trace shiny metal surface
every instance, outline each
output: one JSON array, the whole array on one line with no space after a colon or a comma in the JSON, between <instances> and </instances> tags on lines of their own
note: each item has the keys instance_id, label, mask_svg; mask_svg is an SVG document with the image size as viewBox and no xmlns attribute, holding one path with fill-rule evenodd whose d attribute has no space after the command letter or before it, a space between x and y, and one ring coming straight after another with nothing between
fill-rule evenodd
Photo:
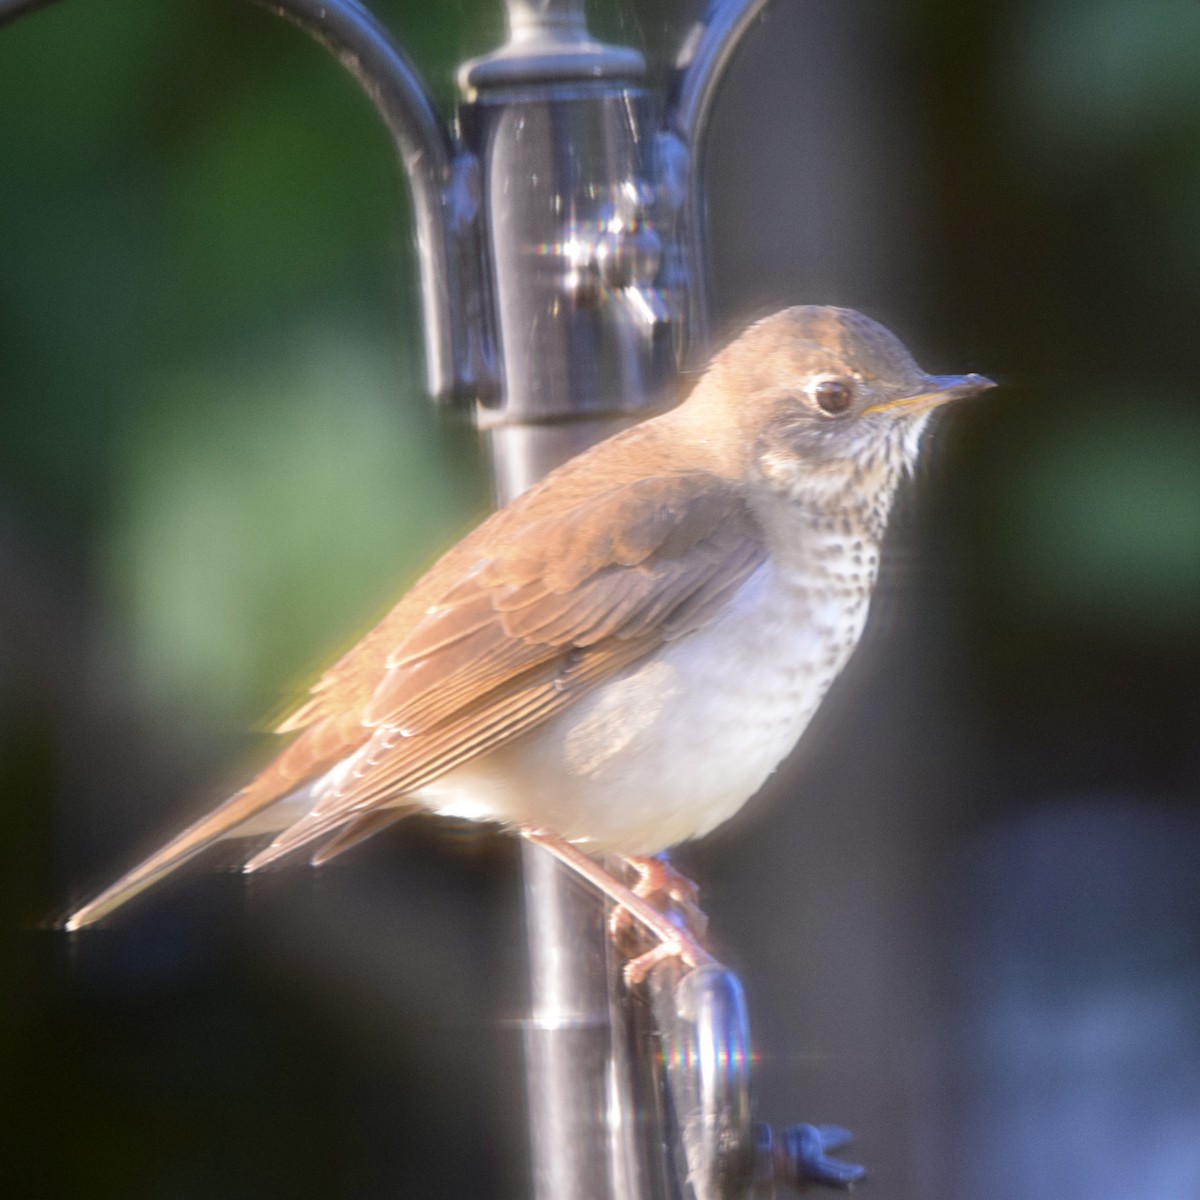
<instances>
[{"instance_id":1,"label":"shiny metal surface","mask_svg":"<svg viewBox=\"0 0 1200 1200\"><path fill-rule=\"evenodd\" d=\"M479 165L488 281L496 306L501 387L496 403L477 406L478 423L488 431L498 501L510 500L554 467L667 399L675 375L670 309L658 286L664 240L656 225L656 112L652 98L627 76L641 74L640 55L592 43L583 22L582 3L534 3L510 2L510 41L495 54L465 65L459 75L466 97L459 114L460 137ZM525 1039L533 1185L536 1200L677 1200L663 1156L656 1081L644 1040L634 1037L623 981L607 935L604 904L537 846L523 847L531 1006Z\"/></svg>"},{"instance_id":2,"label":"shiny metal surface","mask_svg":"<svg viewBox=\"0 0 1200 1200\"><path fill-rule=\"evenodd\" d=\"M612 1143L608 1124L612 1028L609 1017L607 951L603 905L578 882L566 876L555 860L534 844L525 844L522 851L530 965L531 1009L525 1028L528 1115L531 1140L533 1195L541 1200L599 1200L620 1195L614 1188Z\"/></svg>"},{"instance_id":3,"label":"shiny metal surface","mask_svg":"<svg viewBox=\"0 0 1200 1200\"><path fill-rule=\"evenodd\" d=\"M610 1069L609 1107L614 1149L614 1195L624 1200L692 1200L686 1174L681 1173L674 1152L670 1097L664 1085L660 1028L646 988L631 992L624 981L621 961L610 964L610 997L613 1045Z\"/></svg>"},{"instance_id":4,"label":"shiny metal surface","mask_svg":"<svg viewBox=\"0 0 1200 1200\"><path fill-rule=\"evenodd\" d=\"M742 987L734 974L719 963L702 966L683 974L676 963L666 963L651 974L654 1014L661 1034L664 1074L668 1085L676 1140L681 1158L679 1177L687 1179L696 1200L714 1200L747 1195L753 1184L756 1164L754 1133L751 1122L749 1029Z\"/></svg>"},{"instance_id":5,"label":"shiny metal surface","mask_svg":"<svg viewBox=\"0 0 1200 1200\"><path fill-rule=\"evenodd\" d=\"M472 98L477 90L515 83L521 85L589 79L640 79L646 71L643 56L634 49L609 45L592 40L586 28L584 0L504 0L508 15L509 41L493 53L462 64L457 77L463 92Z\"/></svg>"},{"instance_id":6,"label":"shiny metal surface","mask_svg":"<svg viewBox=\"0 0 1200 1200\"><path fill-rule=\"evenodd\" d=\"M693 149L702 144L712 104L724 73L745 32L766 6L769 0L711 0L703 17L691 29L685 39L675 64L678 73L670 109L670 124L682 141Z\"/></svg>"},{"instance_id":7,"label":"shiny metal surface","mask_svg":"<svg viewBox=\"0 0 1200 1200\"><path fill-rule=\"evenodd\" d=\"M509 424L495 426L489 430L487 441L493 469L496 496L511 497L518 495L555 467L592 445L637 422L638 414L614 416L602 416L578 421L538 424Z\"/></svg>"},{"instance_id":8,"label":"shiny metal surface","mask_svg":"<svg viewBox=\"0 0 1200 1200\"><path fill-rule=\"evenodd\" d=\"M553 421L632 411L662 403L674 382L673 325L668 297L657 287L665 232L657 228L656 114L650 95L633 87L572 82L543 88L506 88L481 91L461 110L460 125L465 146L479 159L489 276L496 300L501 388L499 402L479 408L482 426Z\"/></svg>"},{"instance_id":9,"label":"shiny metal surface","mask_svg":"<svg viewBox=\"0 0 1200 1200\"><path fill-rule=\"evenodd\" d=\"M690 29L676 61L676 76L669 104L665 139L672 143L670 152L678 157L683 178L681 187L685 207L681 235L689 268L689 284L686 323L688 339L687 360L703 357L709 316L706 247L706 227L703 180L705 141L710 112L722 79L742 37L767 5L768 0L711 0L703 18Z\"/></svg>"}]
</instances>

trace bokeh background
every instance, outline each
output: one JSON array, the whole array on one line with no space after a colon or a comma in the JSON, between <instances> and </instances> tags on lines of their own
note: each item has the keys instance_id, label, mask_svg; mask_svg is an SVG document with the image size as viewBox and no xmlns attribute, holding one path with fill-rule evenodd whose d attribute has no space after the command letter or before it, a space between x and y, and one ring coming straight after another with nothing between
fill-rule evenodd
<instances>
[{"instance_id":1,"label":"bokeh background","mask_svg":"<svg viewBox=\"0 0 1200 1200\"><path fill-rule=\"evenodd\" d=\"M382 127L346 75L298 31L234 1L72 0L0 33L0 1191L65 1198L519 1197L526 1194L519 1021L525 1001L516 855L505 840L414 821L317 874L302 868L253 879L200 868L98 930L72 938L51 929L62 912L218 797L264 749L267 718L487 506L486 466L467 423L423 399L408 196ZM716 309L725 330L785 302L852 303L898 329L930 370L992 373L1005 387L945 420L898 521L868 640L800 749L746 817L681 857L702 881L718 947L746 982L759 1054L761 1116L850 1125L877 1199L1192 1200L1200 1193L1200 207L1200 8L1188 0L777 0L734 61L713 121L709 177ZM448 108L455 63L502 40L498 3L375 1ZM593 26L657 54L677 43L697 4L595 2Z\"/></svg>"}]
</instances>

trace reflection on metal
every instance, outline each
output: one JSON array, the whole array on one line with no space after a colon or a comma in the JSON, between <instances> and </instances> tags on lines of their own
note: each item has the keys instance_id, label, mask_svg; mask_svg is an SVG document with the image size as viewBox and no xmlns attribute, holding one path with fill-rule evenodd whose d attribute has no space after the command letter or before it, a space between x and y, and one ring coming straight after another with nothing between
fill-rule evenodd
<instances>
[{"instance_id":1,"label":"reflection on metal","mask_svg":"<svg viewBox=\"0 0 1200 1200\"><path fill-rule=\"evenodd\" d=\"M653 1009L662 1041L662 1061L668 1091L679 1175L689 1182L697 1200L746 1195L754 1181L755 1152L750 1109L750 1064L749 1030L740 983L728 969L716 964L702 966L684 974L672 962L655 969L650 980Z\"/></svg>"},{"instance_id":2,"label":"reflection on metal","mask_svg":"<svg viewBox=\"0 0 1200 1200\"><path fill-rule=\"evenodd\" d=\"M459 114L463 142L479 162L488 274L495 299L502 386L495 403L479 407L482 426L525 425L626 413L663 403L675 373L669 305L656 286L663 234L656 229L654 137L656 115L650 94L631 83L570 80L530 87L476 87Z\"/></svg>"},{"instance_id":3,"label":"reflection on metal","mask_svg":"<svg viewBox=\"0 0 1200 1200\"><path fill-rule=\"evenodd\" d=\"M751 1196L765 1200L790 1190L804 1190L816 1185L845 1190L865 1175L863 1168L829 1158L826 1153L850 1140L848 1132L833 1126L795 1125L776 1137L770 1126L752 1121L749 1026L741 986L736 976L721 964L704 965L684 973L677 963L665 963L651 972L650 985L653 1012L661 1041L661 1061L667 1107L664 1120L669 1144L675 1148L677 1178L686 1181L695 1200L718 1200Z\"/></svg>"},{"instance_id":4,"label":"reflection on metal","mask_svg":"<svg viewBox=\"0 0 1200 1200\"><path fill-rule=\"evenodd\" d=\"M645 73L645 61L639 51L593 41L587 31L583 0L505 0L510 35L504 46L485 56L462 64L458 76L461 89L471 99L477 89L511 85L524 86L552 83L640 79Z\"/></svg>"},{"instance_id":5,"label":"reflection on metal","mask_svg":"<svg viewBox=\"0 0 1200 1200\"><path fill-rule=\"evenodd\" d=\"M507 0L510 38L498 51L462 65L457 134L445 129L415 68L373 16L354 0L251 0L302 27L337 58L370 97L394 137L413 192L430 392L473 404L490 441L500 501L512 498L571 455L668 402L690 342L703 343L707 312L704 281L703 145L713 98L737 43L767 0L714 1L684 43L667 103L647 87L641 53L596 42L587 33L582 0ZM750 1037L741 988L734 974L716 963L685 972L678 962L661 963L636 993L625 988L601 903L536 845L524 846L532 1003L526 1038L535 1194L541 1200L721 1200L813 1186L849 1187L863 1172L826 1156L848 1136L834 1127L792 1126L778 1138L752 1122ZM53 1L0 0L0 27Z\"/></svg>"},{"instance_id":6,"label":"reflection on metal","mask_svg":"<svg viewBox=\"0 0 1200 1200\"><path fill-rule=\"evenodd\" d=\"M681 232L690 269L688 315L693 353L703 350L708 327L706 232L703 179L704 154L711 107L725 71L743 35L765 7L769 0L712 0L701 20L688 33L676 62L676 74L669 110L668 130L663 137L679 160L685 209Z\"/></svg>"},{"instance_id":7,"label":"reflection on metal","mask_svg":"<svg viewBox=\"0 0 1200 1200\"><path fill-rule=\"evenodd\" d=\"M605 935L604 906L580 884L566 877L556 861L533 844L522 844L530 959L531 1010L525 1029L525 1043L529 1126L532 1139L533 1195L541 1200L594 1200L621 1195L608 1189L612 1144L625 1140L609 1131L612 1036L608 999L608 944Z\"/></svg>"}]
</instances>

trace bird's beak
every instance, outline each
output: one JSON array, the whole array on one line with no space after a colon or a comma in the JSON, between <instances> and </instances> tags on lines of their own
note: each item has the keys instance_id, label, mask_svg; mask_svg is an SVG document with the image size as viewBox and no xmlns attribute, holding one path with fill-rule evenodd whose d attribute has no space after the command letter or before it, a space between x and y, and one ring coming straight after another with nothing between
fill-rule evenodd
<instances>
[{"instance_id":1,"label":"bird's beak","mask_svg":"<svg viewBox=\"0 0 1200 1200\"><path fill-rule=\"evenodd\" d=\"M996 386L992 380L977 373L957 376L927 376L924 382L926 386L916 394L891 399L864 409L864 415L877 412L904 413L925 411L954 400L970 397Z\"/></svg>"}]
</instances>

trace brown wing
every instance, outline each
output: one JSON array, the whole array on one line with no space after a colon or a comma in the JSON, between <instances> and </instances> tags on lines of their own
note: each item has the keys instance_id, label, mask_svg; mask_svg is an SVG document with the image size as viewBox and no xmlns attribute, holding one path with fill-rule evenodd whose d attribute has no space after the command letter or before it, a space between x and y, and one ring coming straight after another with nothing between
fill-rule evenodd
<instances>
[{"instance_id":1,"label":"brown wing","mask_svg":"<svg viewBox=\"0 0 1200 1200\"><path fill-rule=\"evenodd\" d=\"M354 772L246 866L251 871L395 798L426 786L444 773L530 730L662 643L705 622L721 598L739 585L764 558L763 544L737 490L713 474L692 472L634 481L585 500L570 510L528 521L491 546L495 553L466 567L387 658L385 673L361 713L370 734Z\"/></svg>"},{"instance_id":2,"label":"brown wing","mask_svg":"<svg viewBox=\"0 0 1200 1200\"><path fill-rule=\"evenodd\" d=\"M250 864L258 865L371 809L532 727L663 641L705 622L720 597L739 584L764 556L759 534L735 487L719 475L702 471L661 475L663 430L651 421L582 454L492 517L445 555L381 622L319 680L307 700L279 729L299 735L245 789L194 824L72 916L72 929L98 919L218 839L236 832L281 798L372 742L364 772Z\"/></svg>"}]
</instances>

